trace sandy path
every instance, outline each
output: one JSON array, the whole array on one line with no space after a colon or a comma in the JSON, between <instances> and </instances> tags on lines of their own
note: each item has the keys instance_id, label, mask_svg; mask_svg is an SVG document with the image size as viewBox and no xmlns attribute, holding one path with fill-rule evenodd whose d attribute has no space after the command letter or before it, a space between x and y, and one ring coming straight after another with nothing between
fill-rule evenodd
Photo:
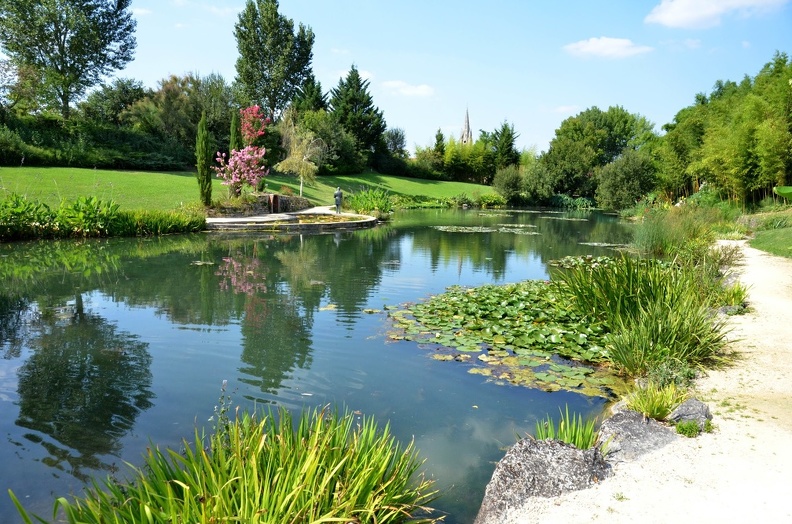
<instances>
[{"instance_id":1,"label":"sandy path","mask_svg":"<svg viewBox=\"0 0 792 524\"><path fill-rule=\"evenodd\" d=\"M714 415L715 432L692 439L683 438L635 462L616 466L614 475L593 488L549 499L532 498L521 517L513 519L512 523L560 523L583 522L634 523L676 523L680 522L717 523L747 522L770 523L792 522L792 260L772 256L747 246L744 241L737 241L744 255L741 265L735 268L741 282L749 287L750 313L730 318L732 348L740 353L741 361L728 369L712 372L697 382L698 396L709 403Z\"/></svg>"}]
</instances>

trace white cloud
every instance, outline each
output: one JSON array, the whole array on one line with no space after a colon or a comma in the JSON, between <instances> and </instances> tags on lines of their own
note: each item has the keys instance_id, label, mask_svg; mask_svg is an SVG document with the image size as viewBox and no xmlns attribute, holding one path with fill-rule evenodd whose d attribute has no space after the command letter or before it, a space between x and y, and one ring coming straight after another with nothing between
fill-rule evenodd
<instances>
[{"instance_id":1,"label":"white cloud","mask_svg":"<svg viewBox=\"0 0 792 524\"><path fill-rule=\"evenodd\" d=\"M579 56L594 56L606 58L625 58L653 51L652 47L638 45L627 39L604 37L583 40L566 45L562 48L571 54Z\"/></svg>"},{"instance_id":2,"label":"white cloud","mask_svg":"<svg viewBox=\"0 0 792 524\"><path fill-rule=\"evenodd\" d=\"M720 25L722 16L736 12L742 16L750 16L764 13L779 8L790 0L662 0L644 19L645 23L655 23L673 28L702 29Z\"/></svg>"},{"instance_id":3,"label":"white cloud","mask_svg":"<svg viewBox=\"0 0 792 524\"><path fill-rule=\"evenodd\" d=\"M152 12L151 10L144 8L131 8L131 13L136 16L145 16L151 14Z\"/></svg>"},{"instance_id":4,"label":"white cloud","mask_svg":"<svg viewBox=\"0 0 792 524\"><path fill-rule=\"evenodd\" d=\"M395 94L413 97L428 97L434 94L434 89L430 86L426 84L412 85L400 80L396 80L392 81L386 81L382 83L383 87L390 93Z\"/></svg>"}]
</instances>

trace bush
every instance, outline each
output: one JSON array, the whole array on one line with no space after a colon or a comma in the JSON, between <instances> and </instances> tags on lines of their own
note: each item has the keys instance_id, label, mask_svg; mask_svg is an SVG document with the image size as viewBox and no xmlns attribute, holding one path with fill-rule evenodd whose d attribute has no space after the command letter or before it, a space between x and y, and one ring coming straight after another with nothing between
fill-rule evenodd
<instances>
[{"instance_id":1,"label":"bush","mask_svg":"<svg viewBox=\"0 0 792 524\"><path fill-rule=\"evenodd\" d=\"M626 256L609 263L575 267L558 274L558 281L572 297L579 314L604 322L611 331L606 348L609 358L622 372L632 376L643 375L666 360L671 359L693 365L720 358L719 353L726 345L724 321L712 317L708 303L711 297L701 291L701 273L694 268L681 267L650 260L635 260Z\"/></svg>"},{"instance_id":2,"label":"bush","mask_svg":"<svg viewBox=\"0 0 792 524\"><path fill-rule=\"evenodd\" d=\"M356 193L352 193L344 197L344 206L353 209L356 213L367 214L374 216L382 220L386 220L394 209L389 194L386 190L378 188L366 188Z\"/></svg>"},{"instance_id":3,"label":"bush","mask_svg":"<svg viewBox=\"0 0 792 524\"><path fill-rule=\"evenodd\" d=\"M516 204L520 203L522 199L521 194L523 186L523 178L517 165L511 165L497 170L494 177L493 186L499 195L509 204Z\"/></svg>"},{"instance_id":4,"label":"bush","mask_svg":"<svg viewBox=\"0 0 792 524\"><path fill-rule=\"evenodd\" d=\"M60 497L55 504L55 512L62 509L68 522L113 522L117 523L162 522L373 522L381 523L436 522L424 506L438 496L431 482L418 473L419 462L413 442L403 448L390 433L388 425L380 430L371 418L360 418L350 413L342 415L330 413L325 409L303 414L295 427L288 412L281 408L276 417L271 413L260 420L254 415L243 414L230 423L222 423L206 444L197 431L193 445L185 441L181 452L149 447L143 468L135 470L133 479L126 484L108 478L101 486L97 481L85 495L72 501ZM26 522L32 521L12 492L12 499Z\"/></svg>"},{"instance_id":5,"label":"bush","mask_svg":"<svg viewBox=\"0 0 792 524\"><path fill-rule=\"evenodd\" d=\"M689 438L695 438L700 434L701 430L697 422L692 420L687 421L683 421L676 424L676 432L680 434Z\"/></svg>"},{"instance_id":6,"label":"bush","mask_svg":"<svg viewBox=\"0 0 792 524\"><path fill-rule=\"evenodd\" d=\"M498 194L491 194L481 194L476 197L476 204L481 208L501 208L506 206L507 202L502 196Z\"/></svg>"},{"instance_id":7,"label":"bush","mask_svg":"<svg viewBox=\"0 0 792 524\"><path fill-rule=\"evenodd\" d=\"M626 397L627 406L632 410L641 413L645 416L662 422L669 414L687 398L687 390L678 387L674 384L669 384L665 386L660 386L650 381L643 387L639 387L632 393Z\"/></svg>"}]
</instances>

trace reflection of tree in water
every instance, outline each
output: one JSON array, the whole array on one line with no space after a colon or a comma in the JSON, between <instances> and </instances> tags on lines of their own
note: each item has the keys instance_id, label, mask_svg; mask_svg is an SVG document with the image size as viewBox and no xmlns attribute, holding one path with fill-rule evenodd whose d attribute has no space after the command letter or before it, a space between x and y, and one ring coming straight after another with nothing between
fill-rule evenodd
<instances>
[{"instance_id":1,"label":"reflection of tree in water","mask_svg":"<svg viewBox=\"0 0 792 524\"><path fill-rule=\"evenodd\" d=\"M17 425L49 435L56 442L46 441L35 435L28 435L28 439L42 444L51 456L44 461L83 480L88 477L83 468L110 469L112 465L101 463L100 455L117 454L120 450L120 438L132 428L139 413L151 406L151 360L146 343L139 342L130 334L117 332L115 327L99 316L85 311L79 294L73 308L61 309L59 314L42 315L28 343L35 353L20 367L18 388L20 411Z\"/></svg>"},{"instance_id":2,"label":"reflection of tree in water","mask_svg":"<svg viewBox=\"0 0 792 524\"><path fill-rule=\"evenodd\" d=\"M4 295L0 295L0 358L7 359L19 357L24 336L24 327L33 313L29 309L29 301L25 299Z\"/></svg>"}]
</instances>

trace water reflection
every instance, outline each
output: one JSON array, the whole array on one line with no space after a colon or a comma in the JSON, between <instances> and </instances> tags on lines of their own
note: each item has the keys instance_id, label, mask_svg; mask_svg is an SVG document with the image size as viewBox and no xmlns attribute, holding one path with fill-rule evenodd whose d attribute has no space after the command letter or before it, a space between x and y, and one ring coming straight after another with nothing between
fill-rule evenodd
<instances>
[{"instance_id":1,"label":"water reflection","mask_svg":"<svg viewBox=\"0 0 792 524\"><path fill-rule=\"evenodd\" d=\"M134 335L119 331L101 317L86 310L82 297L79 293L73 302L66 305L47 306L40 310L32 327L27 343L33 353L18 370L19 414L15 424L38 433L23 435L26 439L43 445L49 454L46 463L56 469L66 471L80 480L87 480L87 470L108 470L112 465L101 461L101 456L119 454L121 437L134 426L138 413L151 407L154 394L151 390L150 356L145 343L141 343Z\"/></svg>"},{"instance_id":2,"label":"water reflection","mask_svg":"<svg viewBox=\"0 0 792 524\"><path fill-rule=\"evenodd\" d=\"M32 500L49 501L79 487L61 480L105 472L121 461L140 463L140 454L150 442L175 447L211 414L222 380L229 379L229 391L243 407L270 402L293 409L328 404L346 406L388 423L402 442L415 438L430 471L448 492L439 505L454 515L447 522L470 522L501 449L532 428L534 421L566 403L579 411L597 413L602 403L570 394L550 394L518 388L496 386L466 372L466 366L435 362L413 343L387 344L385 316L362 311L421 299L455 284L472 285L547 277L546 260L574 254L606 254L610 251L579 242L624 243L628 234L611 219L543 213L491 213L433 210L399 214L391 225L358 232L321 235L196 235L146 239L0 244L0 405L11 415L0 419L0 431L9 437L0 447L0 485ZM435 229L433 225L487 228L487 234ZM0 505L0 522L17 518L11 509Z\"/></svg>"}]
</instances>

